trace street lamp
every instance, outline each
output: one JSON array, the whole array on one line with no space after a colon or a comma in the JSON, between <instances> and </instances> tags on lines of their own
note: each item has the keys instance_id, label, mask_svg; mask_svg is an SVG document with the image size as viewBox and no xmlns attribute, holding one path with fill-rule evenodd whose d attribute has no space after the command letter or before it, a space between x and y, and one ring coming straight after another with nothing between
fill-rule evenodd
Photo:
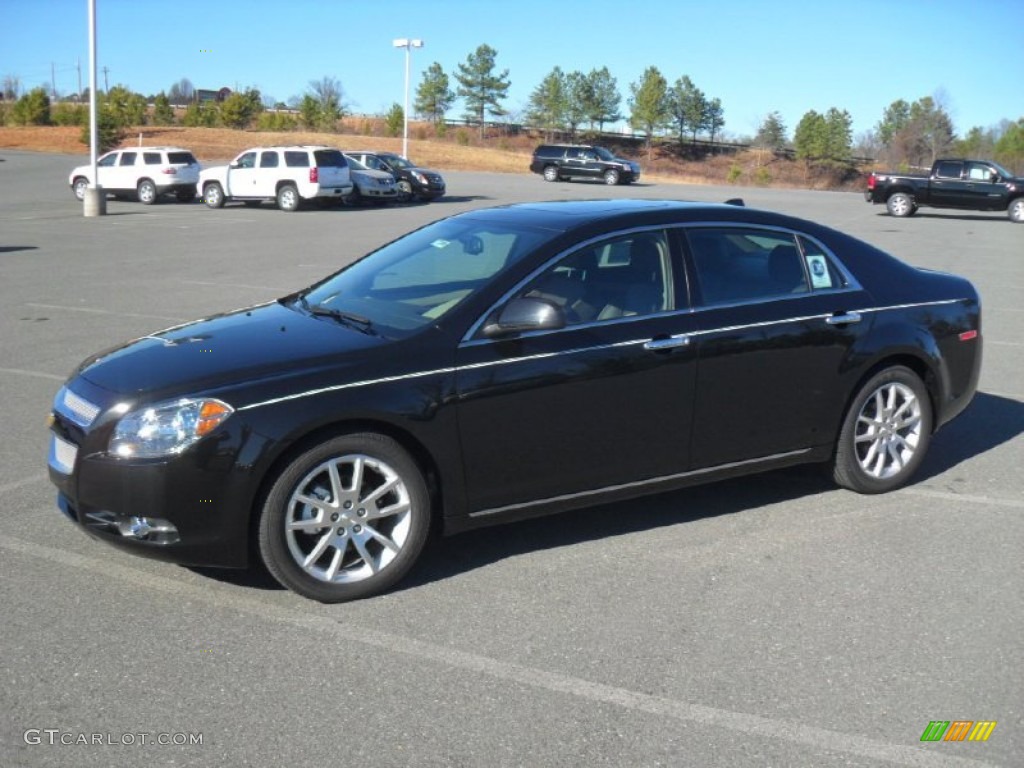
<instances>
[{"instance_id":1,"label":"street lamp","mask_svg":"<svg viewBox=\"0 0 1024 768\"><path fill-rule=\"evenodd\" d=\"M393 46L397 48L404 48L406 52L405 55L405 76L404 99L404 107L403 116L404 120L403 131L403 157L408 157L408 131L409 109L409 86L410 64L410 56L412 48L422 48L424 44L422 39L416 39L401 38L393 40Z\"/></svg>"}]
</instances>

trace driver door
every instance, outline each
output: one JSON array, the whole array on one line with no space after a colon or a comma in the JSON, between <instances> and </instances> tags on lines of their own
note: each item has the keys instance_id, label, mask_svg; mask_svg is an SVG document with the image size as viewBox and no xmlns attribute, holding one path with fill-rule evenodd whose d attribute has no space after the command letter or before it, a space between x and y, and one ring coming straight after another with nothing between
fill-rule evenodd
<instances>
[{"instance_id":1,"label":"driver door","mask_svg":"<svg viewBox=\"0 0 1024 768\"><path fill-rule=\"evenodd\" d=\"M665 230L618 235L569 253L517 290L513 296L539 298L556 306L567 322L560 330L487 338L479 333L459 345L456 376L460 432L470 514L489 514L518 505L576 493L585 496L623 484L645 481L686 471L696 368L694 348L686 334L695 328L692 314L677 311L681 290Z\"/></svg>"}]
</instances>

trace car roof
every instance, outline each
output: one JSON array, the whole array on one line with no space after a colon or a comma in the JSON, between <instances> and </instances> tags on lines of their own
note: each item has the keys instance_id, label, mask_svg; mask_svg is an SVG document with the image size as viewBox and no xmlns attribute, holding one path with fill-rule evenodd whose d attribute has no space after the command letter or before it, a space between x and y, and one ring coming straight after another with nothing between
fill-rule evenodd
<instances>
[{"instance_id":1,"label":"car roof","mask_svg":"<svg viewBox=\"0 0 1024 768\"><path fill-rule=\"evenodd\" d=\"M165 151L188 152L192 152L189 149L175 146L123 146L110 151Z\"/></svg>"}]
</instances>

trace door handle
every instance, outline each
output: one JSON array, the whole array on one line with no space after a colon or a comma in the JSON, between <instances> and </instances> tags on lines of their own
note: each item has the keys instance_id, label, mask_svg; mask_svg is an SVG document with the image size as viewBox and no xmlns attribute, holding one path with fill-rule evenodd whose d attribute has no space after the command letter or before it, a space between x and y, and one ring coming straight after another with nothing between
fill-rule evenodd
<instances>
[{"instance_id":1,"label":"door handle","mask_svg":"<svg viewBox=\"0 0 1024 768\"><path fill-rule=\"evenodd\" d=\"M845 325L860 322L862 319L862 315L857 312L848 312L844 313L836 313L826 318L825 322L830 325Z\"/></svg>"},{"instance_id":2,"label":"door handle","mask_svg":"<svg viewBox=\"0 0 1024 768\"><path fill-rule=\"evenodd\" d=\"M644 343L644 349L651 351L661 351L688 346L690 342L690 337L684 334L660 338L650 340Z\"/></svg>"}]
</instances>

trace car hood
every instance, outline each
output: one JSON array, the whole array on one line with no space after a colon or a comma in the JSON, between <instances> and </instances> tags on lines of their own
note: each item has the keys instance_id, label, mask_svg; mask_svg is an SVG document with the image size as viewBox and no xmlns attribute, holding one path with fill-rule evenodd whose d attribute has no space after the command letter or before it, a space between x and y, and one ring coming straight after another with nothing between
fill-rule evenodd
<instances>
[{"instance_id":1,"label":"car hood","mask_svg":"<svg viewBox=\"0 0 1024 768\"><path fill-rule=\"evenodd\" d=\"M350 168L350 173L353 177L371 180L376 180L393 181L394 179L393 175L387 172L371 169L358 169Z\"/></svg>"},{"instance_id":2,"label":"car hood","mask_svg":"<svg viewBox=\"0 0 1024 768\"><path fill-rule=\"evenodd\" d=\"M173 395L212 389L240 381L297 373L338 363L338 355L380 346L389 342L381 337L368 335L327 318L310 316L276 303L226 313L154 333L92 356L83 362L76 373L93 384L109 391L127 395Z\"/></svg>"}]
</instances>

